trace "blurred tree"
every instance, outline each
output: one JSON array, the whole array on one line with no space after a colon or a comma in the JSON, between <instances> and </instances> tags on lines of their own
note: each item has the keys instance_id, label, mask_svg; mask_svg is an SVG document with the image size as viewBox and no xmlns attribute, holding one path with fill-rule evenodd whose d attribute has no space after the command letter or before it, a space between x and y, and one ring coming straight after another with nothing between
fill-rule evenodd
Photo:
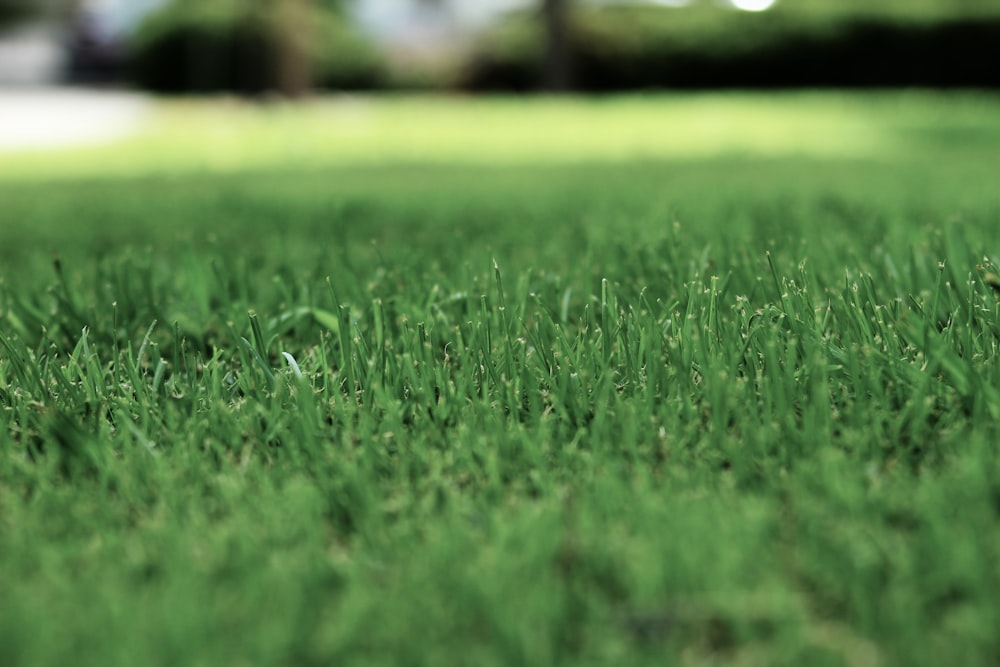
<instances>
[{"instance_id":1,"label":"blurred tree","mask_svg":"<svg viewBox=\"0 0 1000 667\"><path fill-rule=\"evenodd\" d=\"M169 93L229 91L247 95L275 93L291 97L307 95L316 88L339 89L369 88L381 85L381 60L374 47L350 25L337 3L327 0L172 0L146 16L131 35L127 45L128 73L134 83L146 89Z\"/></svg>"},{"instance_id":2,"label":"blurred tree","mask_svg":"<svg viewBox=\"0 0 1000 667\"><path fill-rule=\"evenodd\" d=\"M24 13L24 9L19 2L15 2L12 0L0 0L0 26L20 19Z\"/></svg>"},{"instance_id":3,"label":"blurred tree","mask_svg":"<svg viewBox=\"0 0 1000 667\"><path fill-rule=\"evenodd\" d=\"M269 0L276 47L276 83L278 91L286 97L294 98L306 96L313 88L316 82L316 73L314 69L315 55L319 49L316 20L321 11L342 13L347 4L347 0Z\"/></svg>"},{"instance_id":4,"label":"blurred tree","mask_svg":"<svg viewBox=\"0 0 1000 667\"><path fill-rule=\"evenodd\" d=\"M69 4L68 0L61 1L55 0L0 0L0 26L6 25L51 12L63 5Z\"/></svg>"},{"instance_id":5,"label":"blurred tree","mask_svg":"<svg viewBox=\"0 0 1000 667\"><path fill-rule=\"evenodd\" d=\"M569 6L570 0L541 0L541 12L545 33L545 56L543 66L543 88L551 92L563 92L572 88L572 56L570 46Z\"/></svg>"},{"instance_id":6,"label":"blurred tree","mask_svg":"<svg viewBox=\"0 0 1000 667\"><path fill-rule=\"evenodd\" d=\"M312 55L314 51L314 25L311 19L316 8L313 4L313 0L273 0L273 17L276 41L276 82L280 93L291 98L304 96L313 88L314 76L312 65Z\"/></svg>"}]
</instances>

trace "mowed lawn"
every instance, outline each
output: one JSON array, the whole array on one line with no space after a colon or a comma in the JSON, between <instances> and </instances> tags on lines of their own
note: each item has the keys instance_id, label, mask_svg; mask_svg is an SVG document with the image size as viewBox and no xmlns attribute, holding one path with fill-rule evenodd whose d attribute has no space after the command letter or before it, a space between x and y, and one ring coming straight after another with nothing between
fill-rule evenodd
<instances>
[{"instance_id":1,"label":"mowed lawn","mask_svg":"<svg viewBox=\"0 0 1000 667\"><path fill-rule=\"evenodd\" d=\"M970 93L880 92L628 96L590 99L450 98L329 98L294 106L217 100L164 100L140 133L111 146L0 155L0 665L992 665L1000 662L1000 186L1000 96Z\"/></svg>"}]
</instances>

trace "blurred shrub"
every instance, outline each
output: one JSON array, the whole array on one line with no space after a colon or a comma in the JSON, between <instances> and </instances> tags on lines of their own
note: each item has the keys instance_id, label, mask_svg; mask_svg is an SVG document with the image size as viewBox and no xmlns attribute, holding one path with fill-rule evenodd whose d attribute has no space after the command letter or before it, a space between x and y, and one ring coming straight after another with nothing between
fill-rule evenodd
<instances>
[{"instance_id":1,"label":"blurred shrub","mask_svg":"<svg viewBox=\"0 0 1000 667\"><path fill-rule=\"evenodd\" d=\"M0 28L8 24L15 23L23 19L32 15L33 10L37 11L37 9L30 0L0 0Z\"/></svg>"},{"instance_id":2,"label":"blurred shrub","mask_svg":"<svg viewBox=\"0 0 1000 667\"><path fill-rule=\"evenodd\" d=\"M129 43L129 69L135 84L150 90L168 93L229 91L252 95L278 88L278 64L281 36L269 2L246 0L183 0L170 3L148 16ZM311 10L309 25L314 32L309 42L309 63L315 86L322 88L352 89L381 87L383 80L381 61L374 47L359 35L337 14L321 8Z\"/></svg>"},{"instance_id":3,"label":"blurred shrub","mask_svg":"<svg viewBox=\"0 0 1000 667\"><path fill-rule=\"evenodd\" d=\"M374 45L356 31L345 19L327 14L319 24L320 30L316 52L316 83L318 87L328 89L349 90L382 88L386 85L387 77L385 66L381 55Z\"/></svg>"},{"instance_id":4,"label":"blurred shrub","mask_svg":"<svg viewBox=\"0 0 1000 667\"><path fill-rule=\"evenodd\" d=\"M593 91L664 87L674 88L824 86L896 86L903 85L1000 87L1000 12L972 17L927 11L903 16L890 12L850 12L820 3L778 6L770 11L758 13L731 11L707 3L681 8L638 6L580 7L573 16L570 39L574 56L574 82L577 89ZM531 13L515 14L485 36L469 60L460 85L470 90L529 90L537 87L544 49L539 23Z\"/></svg>"}]
</instances>

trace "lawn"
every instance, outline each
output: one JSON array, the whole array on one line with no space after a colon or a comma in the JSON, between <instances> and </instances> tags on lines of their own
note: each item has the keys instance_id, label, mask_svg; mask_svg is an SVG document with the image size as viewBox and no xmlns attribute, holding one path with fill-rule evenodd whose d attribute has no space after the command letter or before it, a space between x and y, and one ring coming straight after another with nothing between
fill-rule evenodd
<instances>
[{"instance_id":1,"label":"lawn","mask_svg":"<svg viewBox=\"0 0 1000 667\"><path fill-rule=\"evenodd\" d=\"M163 102L146 130L119 144L71 151L5 155L0 164L0 665L19 665L988 665L1000 662L1000 357L1000 189L1000 98L985 94L879 93L720 94L537 100L439 98L327 99L299 108L196 100Z\"/></svg>"}]
</instances>

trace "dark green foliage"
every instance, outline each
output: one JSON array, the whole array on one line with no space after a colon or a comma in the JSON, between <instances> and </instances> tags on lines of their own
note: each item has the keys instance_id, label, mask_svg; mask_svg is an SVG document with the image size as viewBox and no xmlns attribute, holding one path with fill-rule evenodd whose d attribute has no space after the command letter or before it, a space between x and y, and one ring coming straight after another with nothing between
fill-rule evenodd
<instances>
[{"instance_id":1,"label":"dark green foliage","mask_svg":"<svg viewBox=\"0 0 1000 667\"><path fill-rule=\"evenodd\" d=\"M994 64L1000 56L1000 13L983 10L922 11L918 8L898 9L831 7L788 2L762 13L727 11L706 2L682 9L635 6L578 8L571 29L575 87L581 90L600 91L642 88L700 88L731 87L749 88L850 86L855 87L915 86L952 87L998 87L1000 83ZM543 53L542 34L533 16L516 16L490 33L471 60L462 85L470 89L525 90L538 87Z\"/></svg>"},{"instance_id":2,"label":"dark green foliage","mask_svg":"<svg viewBox=\"0 0 1000 667\"><path fill-rule=\"evenodd\" d=\"M26 17L31 16L31 3L27 0L0 0L0 27L22 20Z\"/></svg>"},{"instance_id":3,"label":"dark green foliage","mask_svg":"<svg viewBox=\"0 0 1000 667\"><path fill-rule=\"evenodd\" d=\"M268 2L243 3L218 0L191 2L182 1L169 4L149 17L131 39L129 51L130 70L135 83L144 88L164 93L227 91L250 94L272 91L277 88L278 28ZM373 46L353 31L343 18L332 12L316 8L311 15L310 27L314 32L310 58L316 85L323 88L338 89L373 88L381 86L381 65Z\"/></svg>"}]
</instances>

